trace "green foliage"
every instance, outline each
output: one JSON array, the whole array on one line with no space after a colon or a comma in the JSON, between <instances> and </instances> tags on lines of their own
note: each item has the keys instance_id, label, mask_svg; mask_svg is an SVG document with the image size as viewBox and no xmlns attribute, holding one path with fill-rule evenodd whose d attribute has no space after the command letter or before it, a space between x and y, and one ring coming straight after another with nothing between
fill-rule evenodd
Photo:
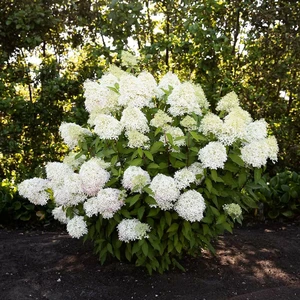
<instances>
[{"instance_id":1,"label":"green foliage","mask_svg":"<svg viewBox=\"0 0 300 300\"><path fill-rule=\"evenodd\" d=\"M254 118L265 118L270 125L270 130L277 136L280 146L280 154L276 172L286 167L297 171L299 167L299 92L299 33L297 29L300 11L299 2L286 0L271 1L184 1L88 1L50 0L52 1L2 0L0 6L0 94L1 128L0 143L2 155L7 159L0 158L1 167L0 178L17 177L21 180L31 175L39 164L49 160L55 160L65 153L61 146L59 137L55 134L60 123L65 120L83 124L87 118L83 110L82 83L86 78L99 78L102 74L104 66L115 61L117 51L133 47L128 40L133 40L141 55L141 64L158 77L166 70L176 71L181 79L192 78L201 84L212 104L229 91L234 90L241 96L242 102ZM29 59L34 56L40 58L43 64L37 65ZM67 58L74 54L78 53L79 60Z\"/></svg>"},{"instance_id":2,"label":"green foliage","mask_svg":"<svg viewBox=\"0 0 300 300\"><path fill-rule=\"evenodd\" d=\"M267 184L263 190L262 188L261 195L262 202L264 205L264 213L270 218L274 219L284 216L282 217L292 218L300 214L300 176L298 173L289 171L278 173L278 174L272 177L266 178Z\"/></svg>"},{"instance_id":3,"label":"green foliage","mask_svg":"<svg viewBox=\"0 0 300 300\"><path fill-rule=\"evenodd\" d=\"M238 139L231 145L226 147L226 161L224 167L214 168L207 167L198 176L201 182L194 182L182 189L182 194L187 191L192 190L202 195L206 206L203 218L193 222L174 209L164 209L156 202L154 193L148 185L143 187L142 191L128 190L124 205L118 210L114 212L113 217L107 218L95 211L96 216L86 214L85 205L81 203L71 206L67 204L63 207L71 219L75 216L83 216L86 222L88 232L84 239L93 240L95 253L99 256L99 260L103 263L110 257L131 262L138 266L146 267L150 275L153 271L164 272L172 266L184 269L179 260L185 255L199 255L204 248L214 252L211 240L226 231L232 232L235 222L242 222L241 212L236 215L223 207L232 204L245 211L258 207L259 197L254 193L264 185L262 178L263 169L253 168L245 164L241 157L241 148L244 142ZM104 188L112 188L124 192L123 174L128 168L133 166L140 167L148 173L152 179L158 174L163 174L173 178L176 171L186 168L198 160L199 150L204 148L210 142L218 139L213 134L205 136L199 133L198 129L191 130L181 125L182 116L172 116L170 125L182 130L184 136L177 138L168 133L164 127L151 128L147 134L150 140L150 147L142 146L138 147L130 146L126 133L121 132L117 139L101 138L96 134L96 126L92 136L87 137L79 143L77 158L83 155L88 159L96 157L111 165L107 169L111 175ZM150 226L151 230L146 238L135 238L129 241L122 242L118 233L118 226L125 219L135 219ZM154 107L143 107L141 110L147 118L148 125L159 109L167 113L170 106L166 101L168 92L163 97L154 101ZM116 107L112 114L117 120L121 119L123 107ZM194 114L194 118L201 122L203 116ZM103 129L111 132L109 125L103 125ZM176 142L185 140L185 144L180 146ZM113 88L112 91L120 95L118 88ZM162 143L160 137L164 138Z\"/></svg>"},{"instance_id":4,"label":"green foliage","mask_svg":"<svg viewBox=\"0 0 300 300\"><path fill-rule=\"evenodd\" d=\"M53 203L48 203L46 207L36 206L18 195L16 187L7 181L2 181L0 188L0 225L5 226L14 226L17 224L30 224L34 225L43 224L49 224L53 219L51 212L54 206Z\"/></svg>"}]
</instances>

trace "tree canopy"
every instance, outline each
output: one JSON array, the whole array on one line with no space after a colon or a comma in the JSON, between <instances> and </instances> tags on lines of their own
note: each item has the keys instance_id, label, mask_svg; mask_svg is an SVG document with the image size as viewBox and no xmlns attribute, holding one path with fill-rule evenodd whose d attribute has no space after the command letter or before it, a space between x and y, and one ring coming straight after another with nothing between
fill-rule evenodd
<instances>
[{"instance_id":1,"label":"tree canopy","mask_svg":"<svg viewBox=\"0 0 300 300\"><path fill-rule=\"evenodd\" d=\"M191 79L202 85L210 101L214 103L231 90L236 91L242 103L255 118L265 118L270 124L270 129L278 138L280 149L279 168L288 168L299 170L299 114L300 16L300 2L289 0L265 1L213 0L166 0L160 1L90 0L86 1L64 0L1 0L0 8L0 159L2 179L12 177L20 179L39 171L35 168L43 162L58 159L65 151L58 135L58 127L62 121L75 121L79 124L86 120L83 102L83 82L88 78L99 78L110 63L119 63L118 54L125 49L139 52L142 66L148 69L158 78L169 70L177 73L181 79Z\"/></svg>"}]
</instances>

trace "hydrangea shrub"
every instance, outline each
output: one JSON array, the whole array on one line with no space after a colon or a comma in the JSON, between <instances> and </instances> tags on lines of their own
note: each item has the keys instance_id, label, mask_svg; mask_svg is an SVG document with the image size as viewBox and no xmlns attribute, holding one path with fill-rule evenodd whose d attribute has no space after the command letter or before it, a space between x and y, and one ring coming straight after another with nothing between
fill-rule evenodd
<instances>
[{"instance_id":1,"label":"hydrangea shrub","mask_svg":"<svg viewBox=\"0 0 300 300\"><path fill-rule=\"evenodd\" d=\"M199 255L204 248L213 251L211 240L226 231L231 232L235 222L241 223L243 210L256 207L256 196L254 191L262 183L261 175L268 159L276 162L278 149L276 139L268 134L266 120L253 120L249 113L241 108L237 95L233 91L220 99L216 107L217 113L213 113L201 86L188 81L182 83L175 74L167 72L158 83L148 71L136 72L126 72L112 65L109 70L101 79L85 83L85 106L90 115L86 128L70 123L63 123L60 128L60 134L71 151L62 162L49 162L46 166L46 178L35 178L26 180L19 185L19 193L35 204L45 205L49 201L55 201L56 207L53 211L54 218L65 224L70 236L93 240L95 252L103 264L108 257L126 260L147 268L150 273L154 271L163 272L173 265L182 269L179 260L184 254Z\"/></svg>"}]
</instances>

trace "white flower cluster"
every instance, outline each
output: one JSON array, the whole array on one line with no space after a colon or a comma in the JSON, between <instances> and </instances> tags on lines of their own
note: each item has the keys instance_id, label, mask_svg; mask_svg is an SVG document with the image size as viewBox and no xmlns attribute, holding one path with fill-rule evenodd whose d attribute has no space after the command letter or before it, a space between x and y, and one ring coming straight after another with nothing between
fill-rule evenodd
<instances>
[{"instance_id":1,"label":"white flower cluster","mask_svg":"<svg viewBox=\"0 0 300 300\"><path fill-rule=\"evenodd\" d=\"M238 106L237 108L232 109L228 115L224 117L224 126L223 126L221 134L219 136L219 140L225 145L231 145L238 139L243 139L247 125L251 123L252 119L249 113Z\"/></svg>"},{"instance_id":2,"label":"white flower cluster","mask_svg":"<svg viewBox=\"0 0 300 300\"><path fill-rule=\"evenodd\" d=\"M149 131L148 123L147 119L143 113L139 108L135 107L128 107L123 110L121 120L120 119L121 124L125 130L129 131L134 130L144 133Z\"/></svg>"},{"instance_id":3,"label":"white flower cluster","mask_svg":"<svg viewBox=\"0 0 300 300\"><path fill-rule=\"evenodd\" d=\"M66 175L61 182L59 182L51 181L50 184L49 184L53 192L53 196L57 205L70 206L74 206L80 203L84 202L87 197L87 196L84 192L81 186L81 180L79 174L75 173L70 174L72 175Z\"/></svg>"},{"instance_id":4,"label":"white flower cluster","mask_svg":"<svg viewBox=\"0 0 300 300\"><path fill-rule=\"evenodd\" d=\"M21 183L18 186L18 191L20 195L26 198L31 202L36 205L46 205L46 204L49 199L49 193L45 190L49 187L49 183L48 180L43 179L34 177L36 178L34 178L25 180Z\"/></svg>"},{"instance_id":5,"label":"white flower cluster","mask_svg":"<svg viewBox=\"0 0 300 300\"><path fill-rule=\"evenodd\" d=\"M117 77L111 74L106 74L101 79L101 83L96 82L88 80L84 83L84 88L85 106L86 110L90 113L96 111L99 113L110 113L115 111L118 106L118 95L114 91L109 88L114 86L118 81Z\"/></svg>"},{"instance_id":6,"label":"white flower cluster","mask_svg":"<svg viewBox=\"0 0 300 300\"><path fill-rule=\"evenodd\" d=\"M183 168L183 169L176 171L174 175L175 182L177 186L178 189L181 190L189 186L190 186L190 184L196 181L196 176L192 170L187 168Z\"/></svg>"},{"instance_id":7,"label":"white flower cluster","mask_svg":"<svg viewBox=\"0 0 300 300\"><path fill-rule=\"evenodd\" d=\"M197 124L196 120L192 117L188 115L188 116L185 117L180 121L180 125L187 129L189 131L196 130L197 128Z\"/></svg>"},{"instance_id":8,"label":"white flower cluster","mask_svg":"<svg viewBox=\"0 0 300 300\"><path fill-rule=\"evenodd\" d=\"M268 157L269 158L273 161L277 161L277 154L279 150L278 145L276 139L272 136L270 137L258 140L254 140L251 142L244 145L241 149L241 157L244 162L249 165L255 167L259 168L266 165L267 161Z\"/></svg>"},{"instance_id":9,"label":"white flower cluster","mask_svg":"<svg viewBox=\"0 0 300 300\"><path fill-rule=\"evenodd\" d=\"M79 173L82 188L85 193L90 196L95 196L98 192L98 191L104 187L104 186L108 181L110 177L110 176L109 172L104 169L103 166L103 162L101 159L97 158L93 158L82 164Z\"/></svg>"},{"instance_id":10,"label":"white flower cluster","mask_svg":"<svg viewBox=\"0 0 300 300\"><path fill-rule=\"evenodd\" d=\"M125 135L128 139L128 147L131 148L138 148L149 149L150 145L149 144L150 140L149 137L143 134L136 130L126 131Z\"/></svg>"},{"instance_id":11,"label":"white flower cluster","mask_svg":"<svg viewBox=\"0 0 300 300\"><path fill-rule=\"evenodd\" d=\"M264 119L260 119L250 123L246 126L244 134L244 140L249 143L256 140L262 140L266 138L267 136L267 123Z\"/></svg>"},{"instance_id":12,"label":"white flower cluster","mask_svg":"<svg viewBox=\"0 0 300 300\"><path fill-rule=\"evenodd\" d=\"M115 213L124 205L124 199L120 190L119 189L111 188L104 188L99 191L96 197L89 198L84 204L84 209L87 216L89 217L100 214L102 215L104 219L108 219L112 218Z\"/></svg>"},{"instance_id":13,"label":"white flower cluster","mask_svg":"<svg viewBox=\"0 0 300 300\"><path fill-rule=\"evenodd\" d=\"M126 107L128 106L141 108L144 107L152 107L152 98L157 95L157 90L156 83L154 77L149 73L145 72L136 77L133 75L127 73L120 78L119 83L119 94L118 102L120 106Z\"/></svg>"},{"instance_id":14,"label":"white flower cluster","mask_svg":"<svg viewBox=\"0 0 300 300\"><path fill-rule=\"evenodd\" d=\"M210 142L203 148L199 150L198 157L199 159L202 163L203 168L217 169L218 168L224 168L224 163L226 162L227 158L226 148L225 147L222 143L218 142Z\"/></svg>"},{"instance_id":15,"label":"white flower cluster","mask_svg":"<svg viewBox=\"0 0 300 300\"><path fill-rule=\"evenodd\" d=\"M59 222L63 224L67 224L68 223L70 219L67 217L66 212L63 207L64 206L59 206L55 207L52 211L52 214L54 218L55 219L59 221Z\"/></svg>"},{"instance_id":16,"label":"white flower cluster","mask_svg":"<svg viewBox=\"0 0 300 300\"><path fill-rule=\"evenodd\" d=\"M48 162L45 167L46 171L47 179L49 179L52 183L53 184L59 184L63 181L66 176L71 175L73 174L73 170L70 166L63 163L57 162Z\"/></svg>"},{"instance_id":17,"label":"white flower cluster","mask_svg":"<svg viewBox=\"0 0 300 300\"><path fill-rule=\"evenodd\" d=\"M150 122L150 125L157 128L160 127L164 129L164 128L169 126L169 122L170 123L173 121L171 117L163 111L162 110L158 110L156 114L155 114L153 118Z\"/></svg>"},{"instance_id":18,"label":"white flower cluster","mask_svg":"<svg viewBox=\"0 0 300 300\"><path fill-rule=\"evenodd\" d=\"M118 225L117 227L119 240L127 243L131 241L138 240L140 240L148 237L147 233L150 232L151 228L148 224L142 223L137 219L123 219Z\"/></svg>"},{"instance_id":19,"label":"white flower cluster","mask_svg":"<svg viewBox=\"0 0 300 300\"><path fill-rule=\"evenodd\" d=\"M239 107L239 100L237 94L233 91L227 94L223 97L221 99L218 103L216 109L218 111L223 111L230 112L231 110L236 108Z\"/></svg>"},{"instance_id":20,"label":"white flower cluster","mask_svg":"<svg viewBox=\"0 0 300 300\"><path fill-rule=\"evenodd\" d=\"M74 173L72 168L64 163L55 162L47 163L46 168L47 179L49 180L49 186L52 190L55 201L57 205L75 205L82 202L86 199L86 195L81 187L81 183L80 176L76 173Z\"/></svg>"},{"instance_id":21,"label":"white flower cluster","mask_svg":"<svg viewBox=\"0 0 300 300\"><path fill-rule=\"evenodd\" d=\"M122 62L121 65L124 66L130 66L128 67L136 66L138 62L137 57L129 52L127 51L122 51L121 54L121 58Z\"/></svg>"},{"instance_id":22,"label":"white flower cluster","mask_svg":"<svg viewBox=\"0 0 300 300\"><path fill-rule=\"evenodd\" d=\"M163 174L157 174L152 180L150 185L150 189L152 190L154 194L154 198L156 201L158 206L163 210L167 210L172 209L174 203L178 198L180 194L180 192L175 181L172 177L167 176Z\"/></svg>"},{"instance_id":23,"label":"white flower cluster","mask_svg":"<svg viewBox=\"0 0 300 300\"><path fill-rule=\"evenodd\" d=\"M208 135L211 133L215 135L215 136L219 136L222 132L224 125L222 119L218 116L214 114L209 112L203 118L199 127L199 131L203 133L204 135Z\"/></svg>"},{"instance_id":24,"label":"white flower cluster","mask_svg":"<svg viewBox=\"0 0 300 300\"><path fill-rule=\"evenodd\" d=\"M277 161L277 154L279 150L276 139L272 136L268 137L267 126L268 125L264 119L253 121L249 113L241 108L237 96L233 91L223 97L219 102L216 110L228 112L227 113L223 120L217 115L210 113L206 114L202 119L198 130L208 137L211 133L216 137L219 142L226 146L230 146L237 140L241 141L243 145L240 149L241 153L241 157L247 166L257 167L259 168L267 164L267 159L271 159L273 161ZM215 164L214 162L209 163L209 160L213 160L213 155L212 151L204 153L203 148L199 152L199 159L202 160L204 167L222 168L221 156L218 156L217 161L220 159L220 163ZM222 155L225 163L225 154Z\"/></svg>"},{"instance_id":25,"label":"white flower cluster","mask_svg":"<svg viewBox=\"0 0 300 300\"><path fill-rule=\"evenodd\" d=\"M199 221L203 218L203 214L205 209L206 208L204 199L200 193L194 190L189 190L181 195L176 203L174 207L174 209L178 214L180 216L184 219L191 222Z\"/></svg>"},{"instance_id":26,"label":"white flower cluster","mask_svg":"<svg viewBox=\"0 0 300 300\"><path fill-rule=\"evenodd\" d=\"M79 153L71 152L69 154L64 157L63 163L69 166L74 170L78 170L81 165L83 164L86 159L86 156L84 155L79 156L81 157L76 158L76 157L78 154Z\"/></svg>"},{"instance_id":27,"label":"white flower cluster","mask_svg":"<svg viewBox=\"0 0 300 300\"><path fill-rule=\"evenodd\" d=\"M195 175L196 179L195 181L196 185L200 185L204 178L204 170L202 164L199 162L195 162L189 166L188 169L190 171Z\"/></svg>"},{"instance_id":28,"label":"white flower cluster","mask_svg":"<svg viewBox=\"0 0 300 300\"><path fill-rule=\"evenodd\" d=\"M234 219L235 219L239 218L242 214L242 210L239 204L232 203L230 204L224 204L223 206L223 210L230 216Z\"/></svg>"},{"instance_id":29,"label":"white flower cluster","mask_svg":"<svg viewBox=\"0 0 300 300\"><path fill-rule=\"evenodd\" d=\"M203 91L201 87L193 84L189 82L185 82L181 84L176 86L172 91L167 100L167 102L170 106L169 111L172 116L181 116L185 114L190 114L194 113L198 115L202 115L202 108L208 107L208 103L206 99Z\"/></svg>"},{"instance_id":30,"label":"white flower cluster","mask_svg":"<svg viewBox=\"0 0 300 300\"><path fill-rule=\"evenodd\" d=\"M115 140L119 137L123 130L122 124L117 119L110 115L102 114L98 114L93 121L94 128L94 132L102 139Z\"/></svg>"},{"instance_id":31,"label":"white flower cluster","mask_svg":"<svg viewBox=\"0 0 300 300\"><path fill-rule=\"evenodd\" d=\"M179 79L176 74L171 73L173 72L169 72L165 74L160 81L158 86L159 92L159 96L161 97L163 96L168 92L181 84Z\"/></svg>"},{"instance_id":32,"label":"white flower cluster","mask_svg":"<svg viewBox=\"0 0 300 300\"><path fill-rule=\"evenodd\" d=\"M55 201L57 205L75 205L82 202L86 199L86 195L81 187L81 182L80 177L76 172L75 174L70 166L63 163L55 162L51 162L46 164L46 174L49 181L49 186L52 190Z\"/></svg>"},{"instance_id":33,"label":"white flower cluster","mask_svg":"<svg viewBox=\"0 0 300 300\"><path fill-rule=\"evenodd\" d=\"M174 145L179 147L185 145L185 136L183 132L179 127L167 126L165 129L164 135L160 137L159 141L163 142L165 146L166 145L170 143L169 137L166 135L168 134L172 137Z\"/></svg>"},{"instance_id":34,"label":"white flower cluster","mask_svg":"<svg viewBox=\"0 0 300 300\"><path fill-rule=\"evenodd\" d=\"M137 192L141 193L143 188L150 183L151 180L149 175L147 171L143 170L141 167L131 166L130 166L124 172L122 184L124 188L133 192Z\"/></svg>"},{"instance_id":35,"label":"white flower cluster","mask_svg":"<svg viewBox=\"0 0 300 300\"><path fill-rule=\"evenodd\" d=\"M83 216L75 216L70 220L68 221L67 226L67 231L71 237L79 239L79 238L88 233L87 225L85 221Z\"/></svg>"},{"instance_id":36,"label":"white flower cluster","mask_svg":"<svg viewBox=\"0 0 300 300\"><path fill-rule=\"evenodd\" d=\"M67 123L63 122L60 127L59 130L60 134L64 141L69 147L71 149L75 148L81 140L82 141L83 141L85 136L90 136L93 134L87 129L83 128L80 126L74 123Z\"/></svg>"},{"instance_id":37,"label":"white flower cluster","mask_svg":"<svg viewBox=\"0 0 300 300\"><path fill-rule=\"evenodd\" d=\"M200 116L209 106L208 102L201 86L188 82L181 83L177 76L173 73L169 72L163 76L158 85L151 73L143 71L137 76L123 71L115 66L111 66L109 72L102 77L98 82L86 81L84 85L86 102L85 105L90 114L89 123L93 128L93 130L101 139L114 140L118 140L124 130L128 148L139 148L148 149L150 140L148 134L150 125L154 127L164 129L159 139L165 143L169 142L166 137L165 133L170 133L174 140L174 145L179 146L185 145L184 134L178 126L172 126L174 119L165 112L167 111L173 116L184 116L180 123L183 128L188 131L197 129L197 121L190 115L195 114ZM152 108L157 105L157 101L161 101L163 98L167 105L166 111L158 110L154 117L149 121L142 110L146 108ZM132 55L125 51L122 55L123 62L133 66L135 62Z\"/></svg>"},{"instance_id":38,"label":"white flower cluster","mask_svg":"<svg viewBox=\"0 0 300 300\"><path fill-rule=\"evenodd\" d=\"M215 135L219 141L226 145L230 145L238 139L244 139L247 126L251 123L252 119L249 113L239 107L235 107L230 110L230 112L224 117L224 121L218 116L214 114L210 113L204 116L199 127L199 131L205 135L209 135L211 133Z\"/></svg>"}]
</instances>

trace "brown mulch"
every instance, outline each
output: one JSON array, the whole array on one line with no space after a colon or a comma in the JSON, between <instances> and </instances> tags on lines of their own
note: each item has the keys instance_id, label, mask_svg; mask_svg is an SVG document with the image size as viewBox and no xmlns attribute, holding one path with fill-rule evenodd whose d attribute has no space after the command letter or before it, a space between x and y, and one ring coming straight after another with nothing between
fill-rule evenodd
<instances>
[{"instance_id":1,"label":"brown mulch","mask_svg":"<svg viewBox=\"0 0 300 300\"><path fill-rule=\"evenodd\" d=\"M64 232L49 232L38 230L25 231L0 229L0 299L7 300L40 299L58 300L77 299L156 299L207 300L222 299L241 300L264 299L279 300L300 299L300 224L262 224L245 228L235 229L233 234L224 234L215 244L217 251L217 257L205 252L202 258L185 259L182 263L186 268L186 272L175 270L170 271L162 275L156 274L149 276L146 271L125 263L115 262L101 266L94 255L90 244L83 245L81 240L72 239Z\"/></svg>"}]
</instances>

